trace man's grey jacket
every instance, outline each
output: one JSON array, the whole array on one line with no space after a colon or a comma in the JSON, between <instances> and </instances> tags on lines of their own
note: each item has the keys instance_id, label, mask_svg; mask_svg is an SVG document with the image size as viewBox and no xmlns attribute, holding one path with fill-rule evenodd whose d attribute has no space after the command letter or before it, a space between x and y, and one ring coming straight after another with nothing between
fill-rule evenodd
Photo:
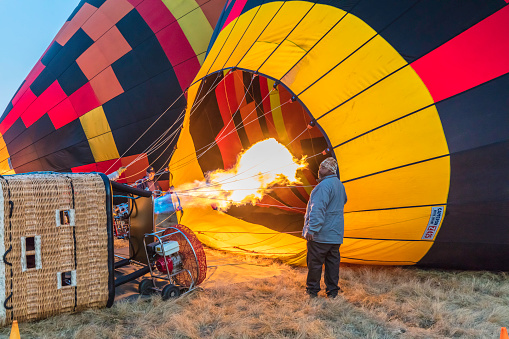
<instances>
[{"instance_id":1,"label":"man's grey jacket","mask_svg":"<svg viewBox=\"0 0 509 339\"><path fill-rule=\"evenodd\" d=\"M343 244L344 228L344 206L347 201L345 189L343 184L336 175L330 175L323 178L311 193L307 206L303 231L303 236L309 233L314 236L313 241L320 243L339 244Z\"/></svg>"}]
</instances>

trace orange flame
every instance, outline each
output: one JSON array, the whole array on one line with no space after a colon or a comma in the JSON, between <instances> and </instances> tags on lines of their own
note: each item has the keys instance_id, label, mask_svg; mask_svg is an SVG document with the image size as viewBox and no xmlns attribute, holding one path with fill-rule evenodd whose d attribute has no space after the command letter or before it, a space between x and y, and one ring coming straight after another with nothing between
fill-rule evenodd
<instances>
[{"instance_id":1,"label":"orange flame","mask_svg":"<svg viewBox=\"0 0 509 339\"><path fill-rule=\"evenodd\" d=\"M179 196L184 208L192 206L206 206L213 205L224 211L233 206L238 206L248 204L255 204L276 185L301 184L297 176L298 171L306 167L306 156L299 160L293 157L287 148L274 139L270 138L259 142L253 145L247 150L239 154L235 166L228 170L217 170L205 174L206 180L183 185L178 187L175 191Z\"/></svg>"}]
</instances>

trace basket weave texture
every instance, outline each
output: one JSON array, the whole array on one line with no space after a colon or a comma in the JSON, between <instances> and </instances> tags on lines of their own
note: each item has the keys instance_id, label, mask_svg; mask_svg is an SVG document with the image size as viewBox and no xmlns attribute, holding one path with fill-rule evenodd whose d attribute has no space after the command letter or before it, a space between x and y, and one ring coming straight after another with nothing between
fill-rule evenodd
<instances>
[{"instance_id":1,"label":"basket weave texture","mask_svg":"<svg viewBox=\"0 0 509 339\"><path fill-rule=\"evenodd\" d=\"M13 319L20 321L36 320L59 314L76 312L91 308L105 307L108 299L108 242L105 183L98 174L45 173L8 176L0 178L0 183L3 193L3 239L5 251L4 270L5 291L6 301L1 300L4 316L0 321L3 325L11 323ZM23 269L22 262L29 252L22 253L25 246L23 238L40 237L39 267ZM59 211L71 211L74 215L74 226L68 224L60 225ZM74 272L76 279L68 286L64 283L59 285L63 272ZM10 216L11 204L13 209Z\"/></svg>"}]
</instances>

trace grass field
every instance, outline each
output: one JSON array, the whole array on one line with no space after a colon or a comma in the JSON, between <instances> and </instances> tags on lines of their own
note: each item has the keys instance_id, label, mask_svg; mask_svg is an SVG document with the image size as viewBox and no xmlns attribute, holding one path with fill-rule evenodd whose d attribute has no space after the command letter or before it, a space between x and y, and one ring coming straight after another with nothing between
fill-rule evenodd
<instances>
[{"instance_id":1,"label":"grass field","mask_svg":"<svg viewBox=\"0 0 509 339\"><path fill-rule=\"evenodd\" d=\"M321 293L317 299L309 300L304 293L306 268L288 266L271 260L231 255L213 251L217 255L232 258L254 269L262 267L277 274L260 279L246 279L239 283L223 280L210 284L202 291L197 291L173 301L162 301L159 296L116 302L112 309L90 310L79 314L58 316L35 323L21 323L20 330L22 338L280 338L499 338L501 326L509 326L509 274L504 273L425 270L413 268L341 265L340 282L343 292L337 299L329 300ZM11 329L5 328L0 331L0 336L7 337Z\"/></svg>"}]
</instances>

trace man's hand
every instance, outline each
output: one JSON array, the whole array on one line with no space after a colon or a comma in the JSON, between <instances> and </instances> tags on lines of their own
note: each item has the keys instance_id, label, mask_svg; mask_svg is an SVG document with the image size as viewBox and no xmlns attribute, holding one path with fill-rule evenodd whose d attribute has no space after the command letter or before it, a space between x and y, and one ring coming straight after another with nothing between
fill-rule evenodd
<instances>
[{"instance_id":1,"label":"man's hand","mask_svg":"<svg viewBox=\"0 0 509 339\"><path fill-rule=\"evenodd\" d=\"M309 232L307 233L306 233L305 237L307 241L312 241L314 238L313 234L310 234Z\"/></svg>"}]
</instances>

